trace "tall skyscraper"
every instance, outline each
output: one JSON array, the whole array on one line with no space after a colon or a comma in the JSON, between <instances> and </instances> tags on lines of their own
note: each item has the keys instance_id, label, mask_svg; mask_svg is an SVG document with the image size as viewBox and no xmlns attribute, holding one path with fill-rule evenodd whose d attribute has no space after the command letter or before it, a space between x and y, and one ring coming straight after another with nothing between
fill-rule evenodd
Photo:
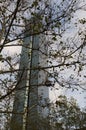
<instances>
[{"instance_id":1,"label":"tall skyscraper","mask_svg":"<svg viewBox=\"0 0 86 130\"><path fill-rule=\"evenodd\" d=\"M44 115L46 115L48 112L48 108L47 110L46 104L48 100L49 96L49 91L47 85L46 87L46 82L48 77L48 73L46 69L47 65L47 61L48 49L46 41L46 37L42 34L39 34L35 35L34 33L31 35L32 30L31 29L29 33L29 25L28 23L26 27L26 31L23 45L21 55L20 61L20 65L19 69L20 69L18 76L18 83L16 87L15 95L14 99L13 112L11 122L11 129L9 130L23 130L23 126L25 126L25 129L28 130L47 130L47 126L45 121L43 121ZM26 114L23 113L26 112ZM27 115L26 116L26 117L23 116ZM24 110L27 109L26 111ZM26 123L23 122L25 121ZM26 109L25 107L26 105Z\"/></svg>"}]
</instances>

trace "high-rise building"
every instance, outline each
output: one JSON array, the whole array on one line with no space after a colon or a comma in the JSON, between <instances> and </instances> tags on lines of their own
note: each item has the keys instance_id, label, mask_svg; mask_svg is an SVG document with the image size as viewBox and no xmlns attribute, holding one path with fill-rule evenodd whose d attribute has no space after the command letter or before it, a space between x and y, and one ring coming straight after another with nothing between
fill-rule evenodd
<instances>
[{"instance_id":1,"label":"high-rise building","mask_svg":"<svg viewBox=\"0 0 86 130\"><path fill-rule=\"evenodd\" d=\"M24 129L29 130L46 130L50 128L47 126L47 122L43 120L46 116L48 113L47 103L49 98L49 90L48 86L50 85L46 84L46 83L48 79L47 64L48 53L48 49L46 41L46 37L42 34L39 34L35 35L34 32L31 36L32 29L29 34L28 26L26 26L26 31L23 45L21 54L19 71L18 78L18 82L16 88L14 100L13 111L11 122L11 129L9 130L17 130L15 129L22 130ZM24 113L25 112L27 113Z\"/></svg>"}]
</instances>

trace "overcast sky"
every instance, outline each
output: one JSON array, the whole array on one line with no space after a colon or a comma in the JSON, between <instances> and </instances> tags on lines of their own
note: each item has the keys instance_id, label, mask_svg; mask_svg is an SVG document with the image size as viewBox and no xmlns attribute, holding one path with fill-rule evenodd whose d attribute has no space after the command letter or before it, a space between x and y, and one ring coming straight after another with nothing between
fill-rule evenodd
<instances>
[{"instance_id":1,"label":"overcast sky","mask_svg":"<svg viewBox=\"0 0 86 130\"><path fill-rule=\"evenodd\" d=\"M80 31L85 32L84 35L86 32L86 24L84 24L84 27L79 21L79 20L85 18L86 20L86 2L85 0L81 0L80 4L79 2L78 5L80 7L83 5L85 5L83 9L81 9L77 10L74 14L74 16L71 21L71 23L67 24L68 28L65 32L63 36L64 41L68 40L66 39L71 39L76 36L76 34ZM64 89L60 87L60 88L61 89L57 90L54 88L52 92L51 90L50 96L52 101L55 101L58 97L60 94L66 95L69 99L72 95L77 101L77 102L81 108L86 107L86 82L86 78L84 78L81 76L80 79L80 80L82 83L82 85L81 85L84 89L81 88L77 86L78 87L78 91L76 90L72 91L74 90L66 89ZM75 72L69 69L70 70L65 70L61 73L63 73L62 76L63 74L66 80L70 74L71 73L76 75ZM85 74L86 74L86 68L85 66L84 70L81 75L82 75ZM55 86L57 87L59 86L56 82ZM54 0L55 2L58 0ZM86 49L85 52L86 54Z\"/></svg>"}]
</instances>

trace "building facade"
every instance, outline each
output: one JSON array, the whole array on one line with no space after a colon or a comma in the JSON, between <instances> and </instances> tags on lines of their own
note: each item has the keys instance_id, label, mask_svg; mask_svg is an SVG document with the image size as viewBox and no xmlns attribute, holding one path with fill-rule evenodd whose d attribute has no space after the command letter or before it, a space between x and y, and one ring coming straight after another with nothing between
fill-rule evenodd
<instances>
[{"instance_id":1,"label":"building facade","mask_svg":"<svg viewBox=\"0 0 86 130\"><path fill-rule=\"evenodd\" d=\"M10 130L32 130L48 130L49 128L49 127L46 122L46 121L42 120L45 119L48 112L47 103L49 99L49 89L46 85L46 83L48 76L47 67L48 49L46 41L46 37L42 34L36 35L28 35L32 33L32 29L29 34L28 32L29 32L26 25L26 30L25 37L23 41L22 51L21 54L19 71L18 75L18 79L15 94L13 107L13 111L12 115L11 122Z\"/></svg>"}]
</instances>

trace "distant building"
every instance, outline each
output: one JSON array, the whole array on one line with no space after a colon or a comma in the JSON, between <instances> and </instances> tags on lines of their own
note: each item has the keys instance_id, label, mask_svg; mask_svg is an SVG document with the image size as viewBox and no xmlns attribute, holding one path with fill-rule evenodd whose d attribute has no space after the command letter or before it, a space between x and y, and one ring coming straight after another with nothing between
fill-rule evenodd
<instances>
[{"instance_id":1,"label":"distant building","mask_svg":"<svg viewBox=\"0 0 86 130\"><path fill-rule=\"evenodd\" d=\"M19 83L17 86L15 93L13 109L13 112L11 120L11 125L10 130L17 130L15 129L21 130L26 128L28 130L47 130L51 127L49 127L46 120L43 120L47 115L49 112L47 105L47 104L49 100L49 84L46 84L48 79L48 74L47 69L46 67L48 66L47 61L48 50L46 40L46 38L43 34L35 35L34 34L30 35L33 31L31 29L29 34L28 32L29 32L28 28L29 29L27 25L26 26L26 31L23 45L21 55L20 61L20 65L19 69L22 71L19 71L18 78Z\"/></svg>"}]
</instances>

